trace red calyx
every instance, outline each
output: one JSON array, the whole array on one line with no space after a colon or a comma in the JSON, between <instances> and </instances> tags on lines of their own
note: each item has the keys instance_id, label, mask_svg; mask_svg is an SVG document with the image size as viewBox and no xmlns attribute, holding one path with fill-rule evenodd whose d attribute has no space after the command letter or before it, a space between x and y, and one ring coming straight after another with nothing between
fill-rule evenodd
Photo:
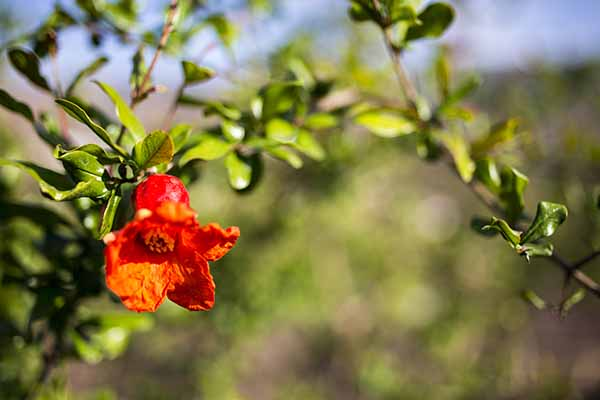
<instances>
[{"instance_id":1,"label":"red calyx","mask_svg":"<svg viewBox=\"0 0 600 400\"><path fill-rule=\"evenodd\" d=\"M162 202L171 201L184 204L189 206L189 195L182 181L178 178L170 175L162 174L155 174L150 176L144 181L137 186L133 194L133 198L136 210L143 209L147 209L154 211Z\"/></svg>"}]
</instances>

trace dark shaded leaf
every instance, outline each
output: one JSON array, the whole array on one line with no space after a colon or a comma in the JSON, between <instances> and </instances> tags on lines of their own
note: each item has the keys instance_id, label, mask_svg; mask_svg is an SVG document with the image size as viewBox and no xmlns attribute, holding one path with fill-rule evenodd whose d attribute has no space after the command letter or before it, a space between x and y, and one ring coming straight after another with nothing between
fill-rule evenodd
<instances>
[{"instance_id":1,"label":"dark shaded leaf","mask_svg":"<svg viewBox=\"0 0 600 400\"><path fill-rule=\"evenodd\" d=\"M525 243L534 242L540 239L552 236L558 228L566 219L568 214L568 210L564 205L560 204L542 201L538 205L536 214L534 219L528 230L524 233L521 243Z\"/></svg>"},{"instance_id":2,"label":"dark shaded leaf","mask_svg":"<svg viewBox=\"0 0 600 400\"><path fill-rule=\"evenodd\" d=\"M20 114L31 122L34 123L34 116L32 111L28 105L19 101L15 99L7 92L1 89L0 90L0 104L9 110Z\"/></svg>"},{"instance_id":3,"label":"dark shaded leaf","mask_svg":"<svg viewBox=\"0 0 600 400\"><path fill-rule=\"evenodd\" d=\"M20 48L13 48L8 51L8 56L10 61L14 68L18 70L22 74L32 83L45 90L51 92L50 86L44 77L40 74L40 65L39 60L35 54L27 50Z\"/></svg>"},{"instance_id":4,"label":"dark shaded leaf","mask_svg":"<svg viewBox=\"0 0 600 400\"><path fill-rule=\"evenodd\" d=\"M122 197L118 191L114 190L111 193L103 214L102 221L97 237L99 239L103 238L107 234L112 231L114 220L120 203L122 199Z\"/></svg>"},{"instance_id":5,"label":"dark shaded leaf","mask_svg":"<svg viewBox=\"0 0 600 400\"><path fill-rule=\"evenodd\" d=\"M443 3L434 3L427 6L418 16L419 24L412 25L407 31L405 37L405 41L411 41L423 38L436 38L442 35L450 25L454 18L455 11L449 4Z\"/></svg>"}]
</instances>

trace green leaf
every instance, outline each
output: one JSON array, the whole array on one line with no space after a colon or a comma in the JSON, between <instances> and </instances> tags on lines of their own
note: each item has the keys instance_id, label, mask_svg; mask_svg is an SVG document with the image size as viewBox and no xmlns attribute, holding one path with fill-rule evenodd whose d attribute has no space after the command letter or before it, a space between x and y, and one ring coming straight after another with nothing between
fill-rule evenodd
<instances>
[{"instance_id":1,"label":"green leaf","mask_svg":"<svg viewBox=\"0 0 600 400\"><path fill-rule=\"evenodd\" d=\"M332 114L326 113L315 113L308 116L305 120L303 126L310 130L321 130L330 129L338 126L339 122L338 118Z\"/></svg>"},{"instance_id":2,"label":"green leaf","mask_svg":"<svg viewBox=\"0 0 600 400\"><path fill-rule=\"evenodd\" d=\"M221 124L221 130L225 138L229 141L233 143L237 143L244 139L245 135L245 130L243 126L237 124L227 120L223 120Z\"/></svg>"},{"instance_id":3,"label":"green leaf","mask_svg":"<svg viewBox=\"0 0 600 400\"><path fill-rule=\"evenodd\" d=\"M167 163L172 160L174 153L174 144L170 135L163 131L154 131L135 144L133 151L133 158L139 168L143 170L163 163Z\"/></svg>"},{"instance_id":4,"label":"green leaf","mask_svg":"<svg viewBox=\"0 0 600 400\"><path fill-rule=\"evenodd\" d=\"M283 114L293 108L300 100L303 87L301 82L294 81L292 82L277 82L271 83L263 88L260 93L262 100L261 118L264 120L268 120L277 115Z\"/></svg>"},{"instance_id":5,"label":"green leaf","mask_svg":"<svg viewBox=\"0 0 600 400\"><path fill-rule=\"evenodd\" d=\"M125 161L123 157L117 154L111 153L108 152L99 146L95 144L87 144L68 150L64 150L61 145L57 146L56 150L57 154L61 155L66 153L70 151L79 151L84 152L90 154L96 158L100 163L104 165L108 165L124 163Z\"/></svg>"},{"instance_id":6,"label":"green leaf","mask_svg":"<svg viewBox=\"0 0 600 400\"><path fill-rule=\"evenodd\" d=\"M57 146L55 150L55 156L63 165L68 174L76 181L81 181L96 180L102 177L105 171L103 165L98 161L96 157L86 152L78 150L73 150L67 151L63 150L61 146Z\"/></svg>"},{"instance_id":7,"label":"green leaf","mask_svg":"<svg viewBox=\"0 0 600 400\"><path fill-rule=\"evenodd\" d=\"M509 221L514 222L518 220L521 216L522 211L524 207L524 200L523 195L528 183L528 178L524 175L514 168L508 167L503 167L501 174L501 181L500 198L504 206Z\"/></svg>"},{"instance_id":8,"label":"green leaf","mask_svg":"<svg viewBox=\"0 0 600 400\"><path fill-rule=\"evenodd\" d=\"M14 98L7 92L1 89L0 90L0 104L9 110L20 114L34 124L34 116L32 111L28 105L19 101Z\"/></svg>"},{"instance_id":9,"label":"green leaf","mask_svg":"<svg viewBox=\"0 0 600 400\"><path fill-rule=\"evenodd\" d=\"M523 292L523 298L528 302L533 305L536 309L540 310L544 310L548 307L547 306L546 302L534 292L531 290L527 290Z\"/></svg>"},{"instance_id":10,"label":"green leaf","mask_svg":"<svg viewBox=\"0 0 600 400\"><path fill-rule=\"evenodd\" d=\"M69 115L88 126L97 136L118 153L127 159L128 156L124 149L123 149L112 141L106 130L94 122L84 110L84 109L75 103L65 99L56 99L55 102L59 104Z\"/></svg>"},{"instance_id":11,"label":"green leaf","mask_svg":"<svg viewBox=\"0 0 600 400\"><path fill-rule=\"evenodd\" d=\"M183 60L181 63L184 75L184 84L187 86L203 82L208 80L214 77L216 73L212 69L205 67L199 66L194 63L190 61Z\"/></svg>"},{"instance_id":12,"label":"green leaf","mask_svg":"<svg viewBox=\"0 0 600 400\"><path fill-rule=\"evenodd\" d=\"M476 178L488 189L495 194L499 193L501 188L501 180L500 175L497 169L496 164L492 159L488 158L484 158L476 161L476 165L475 174Z\"/></svg>"},{"instance_id":13,"label":"green leaf","mask_svg":"<svg viewBox=\"0 0 600 400\"><path fill-rule=\"evenodd\" d=\"M41 192L46 196L56 201L64 201L71 200L82 197L99 198L103 198L109 193L101 179L82 181L73 186L70 180L65 176L55 172L28 162L22 161L16 161L0 159L0 166L12 166L18 168L27 173L38 182Z\"/></svg>"},{"instance_id":14,"label":"green leaf","mask_svg":"<svg viewBox=\"0 0 600 400\"><path fill-rule=\"evenodd\" d=\"M152 85L151 78L148 79L145 84L145 87L140 87L145 79L145 75L147 71L147 67L145 63L144 54L144 46L140 45L137 50L134 54L132 58L132 68L130 77L129 81L131 90L138 93L144 93L147 91L148 87Z\"/></svg>"},{"instance_id":15,"label":"green leaf","mask_svg":"<svg viewBox=\"0 0 600 400\"><path fill-rule=\"evenodd\" d=\"M561 317L565 317L569 310L584 299L586 294L585 290L583 288L579 288L566 299L562 302L561 307Z\"/></svg>"},{"instance_id":16,"label":"green leaf","mask_svg":"<svg viewBox=\"0 0 600 400\"><path fill-rule=\"evenodd\" d=\"M232 120L239 120L242 115L241 111L229 105L220 102L197 99L184 95L178 98L178 103L180 104L192 106L199 106L204 107L204 114L209 115L216 114L224 118Z\"/></svg>"},{"instance_id":17,"label":"green leaf","mask_svg":"<svg viewBox=\"0 0 600 400\"><path fill-rule=\"evenodd\" d=\"M281 143L289 143L294 142L297 136L298 128L293 125L287 121L279 118L275 118L268 121L265 128L266 137Z\"/></svg>"},{"instance_id":18,"label":"green leaf","mask_svg":"<svg viewBox=\"0 0 600 400\"><path fill-rule=\"evenodd\" d=\"M461 83L456 89L452 90L442 103L440 106L440 112L445 113L455 112L455 109L451 107L473 93L477 89L481 86L482 80L478 75L471 75L461 82Z\"/></svg>"},{"instance_id":19,"label":"green leaf","mask_svg":"<svg viewBox=\"0 0 600 400\"><path fill-rule=\"evenodd\" d=\"M507 222L501 219L495 218L497 217L492 217L490 224L483 227L482 230L487 231L494 230L500 233L503 238L511 245L511 247L515 248L519 245L522 232L512 229Z\"/></svg>"},{"instance_id":20,"label":"green leaf","mask_svg":"<svg viewBox=\"0 0 600 400\"><path fill-rule=\"evenodd\" d=\"M364 127L374 134L381 137L388 138L396 137L409 134L415 132L416 128L415 124L410 120L398 112L395 112L391 110L380 109L378 110L372 110L361 113L355 117L354 122L359 125Z\"/></svg>"},{"instance_id":21,"label":"green leaf","mask_svg":"<svg viewBox=\"0 0 600 400\"><path fill-rule=\"evenodd\" d=\"M469 145L463 136L456 133L447 132L439 136L442 142L443 142L450 153L454 161L454 164L462 180L467 183L471 181L476 168L475 164L470 155L470 150Z\"/></svg>"},{"instance_id":22,"label":"green leaf","mask_svg":"<svg viewBox=\"0 0 600 400\"><path fill-rule=\"evenodd\" d=\"M550 257L553 253L553 245L550 243L528 243L516 246L517 253L522 256L524 256L529 262L531 257L537 256Z\"/></svg>"},{"instance_id":23,"label":"green leaf","mask_svg":"<svg viewBox=\"0 0 600 400\"><path fill-rule=\"evenodd\" d=\"M123 198L117 190L113 190L111 193L103 214L101 226L97 235L97 238L100 239L112 231L114 220L120 203Z\"/></svg>"},{"instance_id":24,"label":"green leaf","mask_svg":"<svg viewBox=\"0 0 600 400\"><path fill-rule=\"evenodd\" d=\"M96 364L103 360L103 355L102 350L92 345L83 337L75 330L69 330L69 337L73 344L75 351L80 358L82 360L89 364Z\"/></svg>"},{"instance_id":25,"label":"green leaf","mask_svg":"<svg viewBox=\"0 0 600 400\"><path fill-rule=\"evenodd\" d=\"M320 161L324 159L326 155L325 151L318 141L316 140L310 132L304 129L299 129L295 142L291 144L292 147L309 157L315 160Z\"/></svg>"},{"instance_id":26,"label":"green leaf","mask_svg":"<svg viewBox=\"0 0 600 400\"><path fill-rule=\"evenodd\" d=\"M213 135L206 134L201 136L198 143L183 153L178 165L182 167L190 161L198 159L207 160L214 160L224 156L233 149L233 144L227 142Z\"/></svg>"},{"instance_id":27,"label":"green leaf","mask_svg":"<svg viewBox=\"0 0 600 400\"><path fill-rule=\"evenodd\" d=\"M70 97L73 93L76 87L81 81L83 79L93 74L101 68L108 63L108 58L104 56L101 56L81 70L73 80L67 89L65 96Z\"/></svg>"},{"instance_id":28,"label":"green leaf","mask_svg":"<svg viewBox=\"0 0 600 400\"><path fill-rule=\"evenodd\" d=\"M110 313L106 313L94 318L95 322L101 327L105 328L120 327L132 331L148 331L153 327L154 321L152 317L147 314L141 314L118 312L112 312Z\"/></svg>"},{"instance_id":29,"label":"green leaf","mask_svg":"<svg viewBox=\"0 0 600 400\"><path fill-rule=\"evenodd\" d=\"M407 31L405 37L405 41L411 41L423 38L436 38L442 35L450 25L454 18L455 11L449 4L443 3L434 3L427 6L418 16L419 24L412 25Z\"/></svg>"},{"instance_id":30,"label":"green leaf","mask_svg":"<svg viewBox=\"0 0 600 400\"><path fill-rule=\"evenodd\" d=\"M216 14L207 18L205 22L213 27L218 36L221 40L225 46L230 47L235 39L237 35L237 30L235 26L222 14Z\"/></svg>"},{"instance_id":31,"label":"green leaf","mask_svg":"<svg viewBox=\"0 0 600 400\"><path fill-rule=\"evenodd\" d=\"M227 169L229 178L229 182L232 188L236 190L243 190L249 187L252 181L252 177L253 173L251 163L246 159L241 157L235 152L230 152L225 160L225 165Z\"/></svg>"},{"instance_id":32,"label":"green leaf","mask_svg":"<svg viewBox=\"0 0 600 400\"><path fill-rule=\"evenodd\" d=\"M361 0L351 0L350 8L349 8L348 12L351 19L357 22L374 21L372 22L378 23L382 22L379 14L370 2Z\"/></svg>"},{"instance_id":33,"label":"green leaf","mask_svg":"<svg viewBox=\"0 0 600 400\"><path fill-rule=\"evenodd\" d=\"M392 25L400 21L404 21L417 22L417 15L415 10L413 6L405 4L405 2L396 0L392 2L389 7L388 16L389 14L389 24Z\"/></svg>"},{"instance_id":34,"label":"green leaf","mask_svg":"<svg viewBox=\"0 0 600 400\"><path fill-rule=\"evenodd\" d=\"M522 244L536 241L540 239L552 236L558 228L566 219L568 214L568 210L564 205L560 204L542 201L538 205L536 214L534 219L528 230L525 233L521 241Z\"/></svg>"},{"instance_id":35,"label":"green leaf","mask_svg":"<svg viewBox=\"0 0 600 400\"><path fill-rule=\"evenodd\" d=\"M271 147L265 148L265 151L272 156L286 162L295 169L299 169L303 166L303 162L299 155L288 147L284 146L278 146L276 147Z\"/></svg>"},{"instance_id":36,"label":"green leaf","mask_svg":"<svg viewBox=\"0 0 600 400\"><path fill-rule=\"evenodd\" d=\"M448 97L449 93L451 74L451 68L450 64L448 60L448 51L444 46L439 52L435 62L435 73L436 79L439 89L441 99L445 99Z\"/></svg>"},{"instance_id":37,"label":"green leaf","mask_svg":"<svg viewBox=\"0 0 600 400\"><path fill-rule=\"evenodd\" d=\"M171 129L169 133L173 140L174 146L174 152L177 153L185 144L191 132L191 126L186 124L178 124Z\"/></svg>"},{"instance_id":38,"label":"green leaf","mask_svg":"<svg viewBox=\"0 0 600 400\"><path fill-rule=\"evenodd\" d=\"M136 141L141 140L146 134L144 126L131 109L115 89L108 85L98 81L94 81L109 97L115 105L117 117L133 136Z\"/></svg>"},{"instance_id":39,"label":"green leaf","mask_svg":"<svg viewBox=\"0 0 600 400\"><path fill-rule=\"evenodd\" d=\"M30 82L43 89L51 92L50 86L44 77L40 74L40 65L39 60L35 54L27 50L20 48L13 48L8 51L8 56L13 67L26 77Z\"/></svg>"},{"instance_id":40,"label":"green leaf","mask_svg":"<svg viewBox=\"0 0 600 400\"><path fill-rule=\"evenodd\" d=\"M473 143L472 147L473 153L478 157L486 155L497 146L510 141L514 138L520 121L516 118L512 118L505 121L495 124L487 135L479 140Z\"/></svg>"}]
</instances>

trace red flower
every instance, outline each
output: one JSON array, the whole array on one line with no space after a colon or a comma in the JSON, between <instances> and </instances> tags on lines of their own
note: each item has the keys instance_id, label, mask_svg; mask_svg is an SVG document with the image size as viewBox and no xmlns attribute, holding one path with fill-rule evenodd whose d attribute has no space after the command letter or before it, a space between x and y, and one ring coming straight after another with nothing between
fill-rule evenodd
<instances>
[{"instance_id":1,"label":"red flower","mask_svg":"<svg viewBox=\"0 0 600 400\"><path fill-rule=\"evenodd\" d=\"M208 261L216 261L227 253L234 245L239 235L239 230L236 226L224 230L217 224L199 225L195 218L196 214L188 205L189 197L182 183L177 178L166 175L153 175L139 185L134 195L137 211L134 221L129 222L122 230L110 234L105 237L106 279L107 286L120 297L126 307L135 311L155 311L166 297L177 304L190 310L210 310L214 303L215 285L209 269Z\"/></svg>"}]
</instances>

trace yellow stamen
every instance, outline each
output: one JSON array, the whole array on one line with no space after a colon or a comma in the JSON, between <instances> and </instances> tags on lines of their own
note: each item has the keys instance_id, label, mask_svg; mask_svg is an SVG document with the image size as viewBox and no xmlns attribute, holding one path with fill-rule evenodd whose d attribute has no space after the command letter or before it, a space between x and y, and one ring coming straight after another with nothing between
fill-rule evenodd
<instances>
[{"instance_id":1,"label":"yellow stamen","mask_svg":"<svg viewBox=\"0 0 600 400\"><path fill-rule=\"evenodd\" d=\"M169 234L162 230L158 229L151 229L143 235L144 242L152 252L161 253L169 252L174 250L175 242L173 238Z\"/></svg>"}]
</instances>

